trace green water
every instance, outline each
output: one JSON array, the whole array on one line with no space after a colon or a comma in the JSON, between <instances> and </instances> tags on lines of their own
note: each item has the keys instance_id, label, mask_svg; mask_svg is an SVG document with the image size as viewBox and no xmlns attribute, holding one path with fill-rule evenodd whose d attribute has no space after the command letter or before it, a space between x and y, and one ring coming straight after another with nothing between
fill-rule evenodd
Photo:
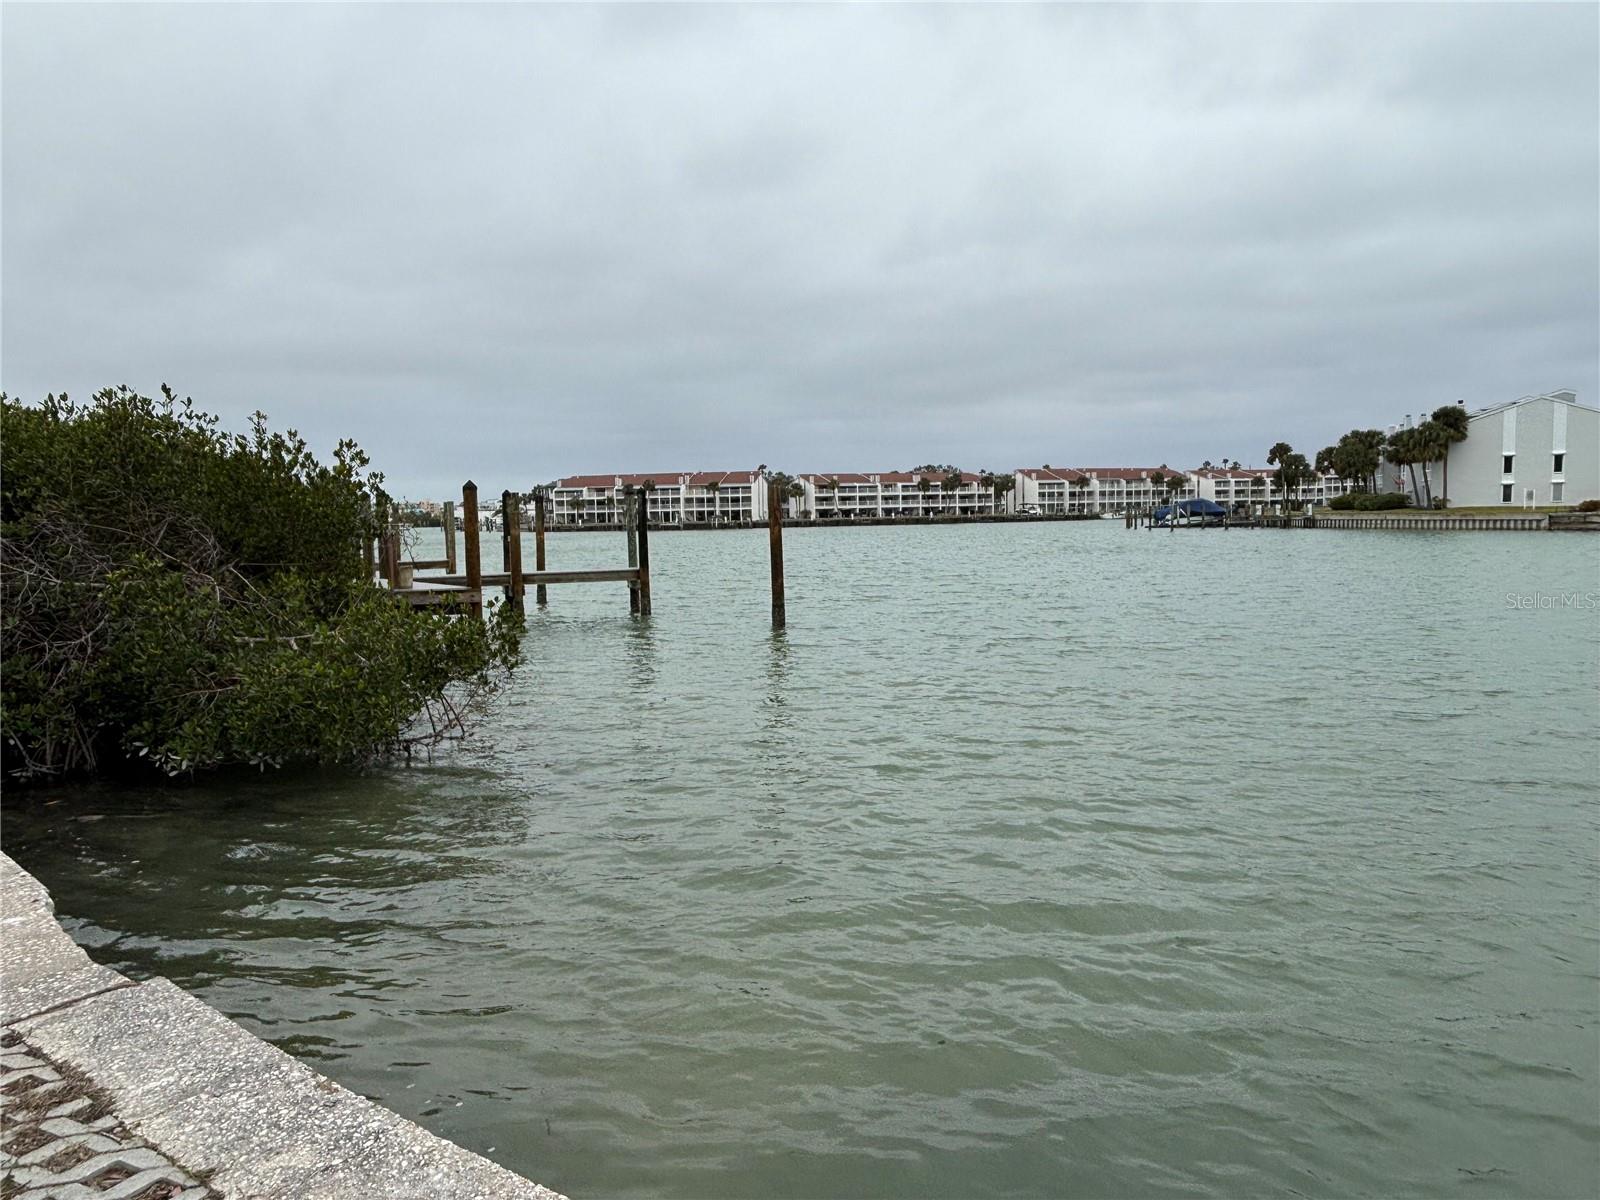
<instances>
[{"instance_id":1,"label":"green water","mask_svg":"<svg viewBox=\"0 0 1600 1200\"><path fill-rule=\"evenodd\" d=\"M528 664L469 745L408 769L258 779L173 794L79 791L8 809L4 846L50 886L74 935L111 966L169 977L317 1068L444 1135L573 1196L1593 1195L1600 1186L1600 800L1596 686L1600 664L1600 539L1536 534L1226 531L1152 533L1096 524L789 531L789 631L768 630L764 532L656 535L654 620L630 619L621 586L554 589L552 607L529 615ZM552 566L616 565L621 534L552 537ZM1517 608L1507 595L1581 598Z\"/></svg>"}]
</instances>

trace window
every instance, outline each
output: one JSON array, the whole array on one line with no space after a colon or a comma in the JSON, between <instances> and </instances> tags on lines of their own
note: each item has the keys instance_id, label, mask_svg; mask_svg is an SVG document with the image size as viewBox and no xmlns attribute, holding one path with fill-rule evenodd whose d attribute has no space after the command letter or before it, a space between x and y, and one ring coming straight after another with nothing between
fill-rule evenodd
<instances>
[{"instance_id":1,"label":"window","mask_svg":"<svg viewBox=\"0 0 1600 1200\"><path fill-rule=\"evenodd\" d=\"M1502 503L1508 503L1512 501L1512 497L1513 485L1509 483L1502 484Z\"/></svg>"},{"instance_id":2,"label":"window","mask_svg":"<svg viewBox=\"0 0 1600 1200\"><path fill-rule=\"evenodd\" d=\"M1503 474L1508 475L1513 474L1513 465L1514 455L1510 454L1503 455Z\"/></svg>"},{"instance_id":3,"label":"window","mask_svg":"<svg viewBox=\"0 0 1600 1200\"><path fill-rule=\"evenodd\" d=\"M1551 488L1551 500L1553 504L1559 504L1563 502L1564 483L1560 482L1554 482Z\"/></svg>"},{"instance_id":4,"label":"window","mask_svg":"<svg viewBox=\"0 0 1600 1200\"><path fill-rule=\"evenodd\" d=\"M1564 464L1564 453L1553 453L1553 473L1558 475L1563 472Z\"/></svg>"}]
</instances>

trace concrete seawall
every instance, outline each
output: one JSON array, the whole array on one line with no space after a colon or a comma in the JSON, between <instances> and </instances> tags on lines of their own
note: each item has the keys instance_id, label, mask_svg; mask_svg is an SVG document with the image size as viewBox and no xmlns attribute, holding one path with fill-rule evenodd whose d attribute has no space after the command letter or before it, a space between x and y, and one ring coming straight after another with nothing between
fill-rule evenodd
<instances>
[{"instance_id":1,"label":"concrete seawall","mask_svg":"<svg viewBox=\"0 0 1600 1200\"><path fill-rule=\"evenodd\" d=\"M8 857L0 853L0 1113L0 1162L5 1197L85 1195L116 1200L149 1195L196 1200L219 1196L265 1200L385 1200L481 1197L487 1200L564 1200L557 1194L439 1137L324 1078L162 978L139 983L92 962L57 923L48 891Z\"/></svg>"},{"instance_id":2,"label":"concrete seawall","mask_svg":"<svg viewBox=\"0 0 1600 1200\"><path fill-rule=\"evenodd\" d=\"M1542 514L1483 517L1475 516L1452 516L1445 512L1435 515L1407 515L1400 509L1397 515L1354 516L1340 515L1291 518L1299 527L1329 529L1399 529L1505 531L1543 531L1550 528L1549 516Z\"/></svg>"}]
</instances>

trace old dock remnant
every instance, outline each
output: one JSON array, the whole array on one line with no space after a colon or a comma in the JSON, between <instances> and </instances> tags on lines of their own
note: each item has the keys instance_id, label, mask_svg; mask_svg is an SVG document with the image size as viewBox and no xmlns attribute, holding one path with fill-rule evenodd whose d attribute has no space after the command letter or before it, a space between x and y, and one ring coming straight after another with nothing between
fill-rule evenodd
<instances>
[{"instance_id":1,"label":"old dock remnant","mask_svg":"<svg viewBox=\"0 0 1600 1200\"><path fill-rule=\"evenodd\" d=\"M469 479L462 487L464 572L456 572L454 504L446 506L444 559L401 561L399 529L382 514L375 565L377 573L397 596L416 606L437 605L462 606L481 618L484 587L500 587L508 603L521 607L530 581L535 586L537 604L546 605L548 585L570 583L623 582L628 586L630 612L648 616L652 611L648 550L648 514L643 491L629 497L626 522L627 566L615 569L549 570L546 563L545 518L546 495L539 489L531 494L535 540L536 570L525 572L522 555L523 494L503 490L498 511L501 528L501 572L486 574L482 571L477 484ZM415 571L445 569L443 574L418 575ZM362 552L371 558L371 545Z\"/></svg>"}]
</instances>

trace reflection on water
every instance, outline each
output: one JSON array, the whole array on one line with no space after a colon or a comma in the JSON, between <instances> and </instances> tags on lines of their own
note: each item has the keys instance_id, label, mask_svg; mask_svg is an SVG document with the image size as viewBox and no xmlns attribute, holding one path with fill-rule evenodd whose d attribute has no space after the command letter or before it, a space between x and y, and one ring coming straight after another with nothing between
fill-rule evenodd
<instances>
[{"instance_id":1,"label":"reflection on water","mask_svg":"<svg viewBox=\"0 0 1600 1200\"><path fill-rule=\"evenodd\" d=\"M655 617L629 618L622 587L551 587L548 609L529 608L528 662L478 738L424 767L242 778L177 792L86 789L7 809L5 847L50 885L71 928L97 958L135 974L162 973L343 1082L528 1175L578 1195L1233 1195L1262 1193L1580 1195L1600 1184L1597 979L1596 614L1507 609L1506 583L1551 594L1593 589L1597 562L1588 544L1532 535L1200 533L1155 537L1107 522L1073 526L793 531L787 535L789 629L770 630L761 532L663 535L654 544ZM551 567L615 565L621 535L552 536Z\"/></svg>"}]
</instances>

